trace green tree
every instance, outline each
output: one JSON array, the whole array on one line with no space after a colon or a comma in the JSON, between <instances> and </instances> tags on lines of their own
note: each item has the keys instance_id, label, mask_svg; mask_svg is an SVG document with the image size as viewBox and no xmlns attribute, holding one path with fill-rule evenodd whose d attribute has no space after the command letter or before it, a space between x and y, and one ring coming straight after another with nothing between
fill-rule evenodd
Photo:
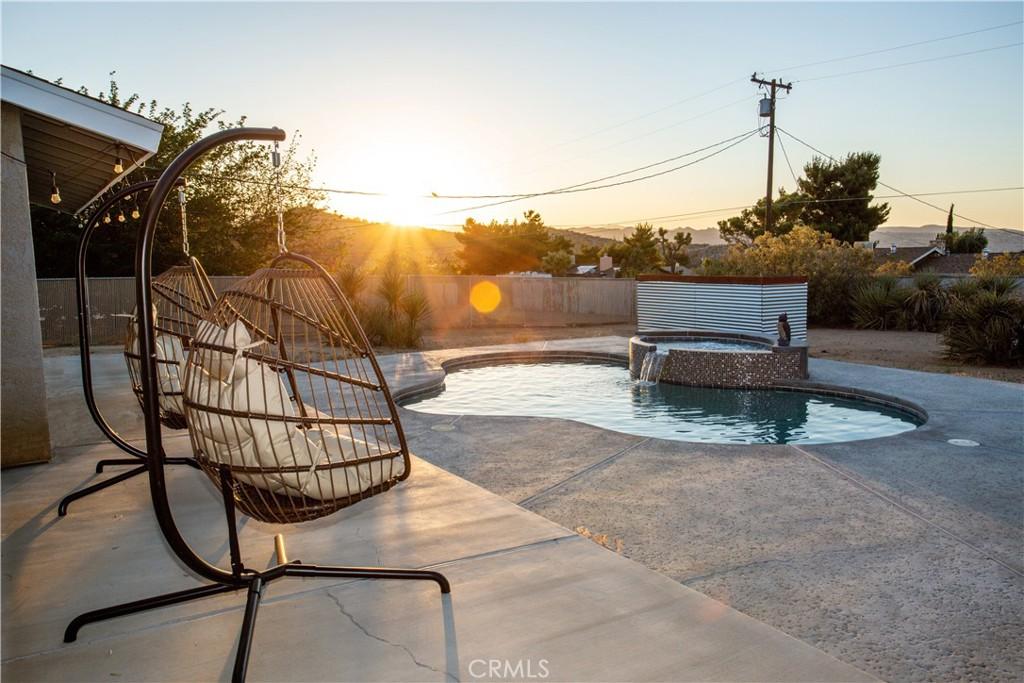
<instances>
[{"instance_id":1,"label":"green tree","mask_svg":"<svg viewBox=\"0 0 1024 683\"><path fill-rule=\"evenodd\" d=\"M687 248L692 242L692 234L677 230L671 239L668 238L668 231L661 226L658 230L658 241L662 259L665 264L671 268L674 272L677 266L689 266L689 257L687 253Z\"/></svg>"},{"instance_id":2,"label":"green tree","mask_svg":"<svg viewBox=\"0 0 1024 683\"><path fill-rule=\"evenodd\" d=\"M938 237L944 240L945 246L949 253L977 254L982 252L988 244L988 239L984 232L984 228L970 228L969 230L963 231L956 231Z\"/></svg>"},{"instance_id":3,"label":"green tree","mask_svg":"<svg viewBox=\"0 0 1024 683\"><path fill-rule=\"evenodd\" d=\"M540 269L543 257L553 251L571 251L571 242L562 235L553 235L550 229L545 226L540 215L532 210L525 212L523 221L480 223L471 218L467 219L461 232L454 235L461 246L455 256L461 263L460 271L464 274L494 275L508 272Z\"/></svg>"},{"instance_id":4,"label":"green tree","mask_svg":"<svg viewBox=\"0 0 1024 683\"><path fill-rule=\"evenodd\" d=\"M766 233L765 226L765 198L760 198L754 207L742 210L741 215L718 221L719 234L726 243L749 245L758 237ZM788 193L780 187L778 198L773 203L773 221L771 235L778 236L789 233L793 228L800 224L800 219L806 205L803 196L799 193Z\"/></svg>"},{"instance_id":5,"label":"green tree","mask_svg":"<svg viewBox=\"0 0 1024 683\"><path fill-rule=\"evenodd\" d=\"M955 204L951 204L947 218L946 231L946 235L952 235L954 231L953 223L954 215L953 213Z\"/></svg>"},{"instance_id":6,"label":"green tree","mask_svg":"<svg viewBox=\"0 0 1024 683\"><path fill-rule=\"evenodd\" d=\"M815 201L806 203L800 216L801 222L842 242L850 244L868 239L869 234L885 221L890 213L888 203L871 205L879 176L880 155L872 153L853 153L841 161L828 160L816 157L804 167L804 178L798 179L798 191L809 200Z\"/></svg>"},{"instance_id":7,"label":"green tree","mask_svg":"<svg viewBox=\"0 0 1024 683\"><path fill-rule=\"evenodd\" d=\"M602 248L597 245L583 245L576 253L576 263L580 265L598 265L602 253Z\"/></svg>"},{"instance_id":8,"label":"green tree","mask_svg":"<svg viewBox=\"0 0 1024 683\"><path fill-rule=\"evenodd\" d=\"M289 210L314 205L323 199L322 193L308 189L316 157L299 158L298 135L291 136L282 151L282 168L273 169L266 145L245 141L217 148L188 170L188 224L191 252L200 259L210 274L245 274L257 268L275 253L276 209L280 201L289 219L300 218L305 214ZM124 180L122 186L157 176L180 152L210 132L245 125L246 117L225 122L224 111L212 108L196 110L187 102L178 110L159 106L156 100L145 100L136 93L124 98L112 72L108 91L99 93L96 98L115 106L138 113L165 126L157 153ZM33 236L41 277L73 276L79 219L39 206L33 210ZM98 229L91 243L90 273L96 275L131 275L133 271L134 232L139 223L129 218L124 224L115 221ZM182 261L180 214L175 197L170 198L162 211L154 252L154 267L157 272ZM298 237L307 229L306 223L285 222L292 235ZM136 197L121 206L127 218L136 201ZM273 187L278 176L283 186L279 193ZM84 87L78 91L90 95ZM82 213L88 215L92 206Z\"/></svg>"},{"instance_id":9,"label":"green tree","mask_svg":"<svg viewBox=\"0 0 1024 683\"><path fill-rule=\"evenodd\" d=\"M561 250L548 252L541 260L541 267L543 271L550 274L555 277L564 277L573 265L573 255L568 251Z\"/></svg>"},{"instance_id":10,"label":"green tree","mask_svg":"<svg viewBox=\"0 0 1024 683\"><path fill-rule=\"evenodd\" d=\"M757 238L752 246L732 246L724 258L718 261L704 260L700 273L707 275L780 276L806 276L808 280L808 315L810 321L820 324L846 324L850 321L853 292L869 277L874 268L871 251L842 243L824 233L805 226L798 226L784 236L764 235Z\"/></svg>"},{"instance_id":11,"label":"green tree","mask_svg":"<svg viewBox=\"0 0 1024 683\"><path fill-rule=\"evenodd\" d=\"M634 227L632 234L624 238L622 242L616 242L608 247L606 251L613 258L614 264L620 268L619 274L623 277L633 277L637 275L656 271L661 262L658 240L652 226L647 223L641 223Z\"/></svg>"}]
</instances>

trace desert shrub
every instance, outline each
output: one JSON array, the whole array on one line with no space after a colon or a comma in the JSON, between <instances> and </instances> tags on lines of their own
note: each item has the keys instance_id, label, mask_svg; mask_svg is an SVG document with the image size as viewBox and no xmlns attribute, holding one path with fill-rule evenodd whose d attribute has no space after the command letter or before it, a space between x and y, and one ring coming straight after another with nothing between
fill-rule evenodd
<instances>
[{"instance_id":1,"label":"desert shrub","mask_svg":"<svg viewBox=\"0 0 1024 683\"><path fill-rule=\"evenodd\" d=\"M392 317L397 317L400 309L401 300L405 293L405 277L395 268L389 267L381 273L377 289L377 293L383 301Z\"/></svg>"},{"instance_id":2,"label":"desert shrub","mask_svg":"<svg viewBox=\"0 0 1024 683\"><path fill-rule=\"evenodd\" d=\"M1018 280L1014 277L1000 276L995 275L977 278L977 285L979 289L992 292L1001 295L1010 295L1016 291L1018 287Z\"/></svg>"},{"instance_id":3,"label":"desert shrub","mask_svg":"<svg viewBox=\"0 0 1024 683\"><path fill-rule=\"evenodd\" d=\"M416 291L407 291L405 277L399 274L397 269L388 269L382 275L376 291L382 302L363 308L359 314L371 344L396 348L416 348L421 345L426 322L430 316L430 307L425 295Z\"/></svg>"},{"instance_id":4,"label":"desert shrub","mask_svg":"<svg viewBox=\"0 0 1024 683\"><path fill-rule=\"evenodd\" d=\"M957 361L974 364L991 364L1024 365L1024 301L1012 296L1012 290L998 286L987 289L982 282L970 296L952 296L949 309L947 326L943 335L946 356Z\"/></svg>"},{"instance_id":5,"label":"desert shrub","mask_svg":"<svg viewBox=\"0 0 1024 683\"><path fill-rule=\"evenodd\" d=\"M941 284L940 278L932 273L919 273L914 278L913 287L908 290L904 302L904 321L907 328L911 330L934 332L940 329L946 314L949 296Z\"/></svg>"},{"instance_id":6,"label":"desert shrub","mask_svg":"<svg viewBox=\"0 0 1024 683\"><path fill-rule=\"evenodd\" d=\"M349 301L354 307L358 305L362 294L366 286L366 277L364 271L355 265L350 264L346 264L339 271L336 276L338 284Z\"/></svg>"},{"instance_id":7,"label":"desert shrub","mask_svg":"<svg viewBox=\"0 0 1024 683\"><path fill-rule=\"evenodd\" d=\"M789 276L804 276L808 278L808 320L814 324L847 325L852 317L852 295L870 276L874 269L871 251L844 244L826 234L805 226L798 226L788 233L780 236L762 235L749 247L735 246L719 261L705 260L701 267L701 273L707 275Z\"/></svg>"},{"instance_id":8,"label":"desert shrub","mask_svg":"<svg viewBox=\"0 0 1024 683\"><path fill-rule=\"evenodd\" d=\"M951 304L953 300L965 300L974 296L980 289L979 282L976 278L958 280L946 289Z\"/></svg>"},{"instance_id":9,"label":"desert shrub","mask_svg":"<svg viewBox=\"0 0 1024 683\"><path fill-rule=\"evenodd\" d=\"M399 330L402 346L409 347L419 347L422 341L424 326L430 315L430 306L425 296L420 292L414 291L404 295L400 302L401 314Z\"/></svg>"},{"instance_id":10,"label":"desert shrub","mask_svg":"<svg viewBox=\"0 0 1024 683\"><path fill-rule=\"evenodd\" d=\"M879 276L910 277L913 273L913 269L909 262L896 260L884 262L875 269L874 274Z\"/></svg>"},{"instance_id":11,"label":"desert shrub","mask_svg":"<svg viewBox=\"0 0 1024 683\"><path fill-rule=\"evenodd\" d=\"M1019 278L1024 277L1024 253L1019 254L1003 253L987 258L980 258L976 259L970 270L971 274L979 278L994 277L1010 277Z\"/></svg>"},{"instance_id":12,"label":"desert shrub","mask_svg":"<svg viewBox=\"0 0 1024 683\"><path fill-rule=\"evenodd\" d=\"M909 293L906 289L900 287L894 278L882 277L863 283L852 293L852 315L855 326L864 329L893 330L905 325L905 308Z\"/></svg>"}]
</instances>

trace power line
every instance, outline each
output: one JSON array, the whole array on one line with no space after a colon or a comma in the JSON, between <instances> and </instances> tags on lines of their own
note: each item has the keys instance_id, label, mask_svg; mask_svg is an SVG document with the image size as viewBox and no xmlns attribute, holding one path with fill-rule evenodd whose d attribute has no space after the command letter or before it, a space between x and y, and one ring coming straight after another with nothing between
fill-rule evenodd
<instances>
[{"instance_id":1,"label":"power line","mask_svg":"<svg viewBox=\"0 0 1024 683\"><path fill-rule=\"evenodd\" d=\"M639 172L693 155L732 142L749 135L752 131L748 131L704 147L693 150L649 164L606 176L571 185L543 191L496 194L444 194L416 195L417 199L509 199L514 200L552 194L565 193L586 186ZM288 189L337 194L377 197L395 196L388 193L334 188L328 187L310 187L286 183L277 184L277 182L231 176L227 176L203 172L190 173L190 177L236 182Z\"/></svg>"},{"instance_id":2,"label":"power line","mask_svg":"<svg viewBox=\"0 0 1024 683\"><path fill-rule=\"evenodd\" d=\"M554 194L566 192L573 189L642 171L702 152L739 139L756 131L747 131L737 135L701 148L697 149L656 162L600 178L552 190L537 192L488 195L432 195L431 198L450 199L513 199L533 197L548 194Z\"/></svg>"},{"instance_id":3,"label":"power line","mask_svg":"<svg viewBox=\"0 0 1024 683\"><path fill-rule=\"evenodd\" d=\"M610 188L639 182L662 176L696 164L722 153L743 142L756 134L756 129L743 137L722 148L688 163L641 177L607 184L544 192L515 198L447 211L437 214L439 216L465 212L499 205L539 196L585 192Z\"/></svg>"},{"instance_id":4,"label":"power line","mask_svg":"<svg viewBox=\"0 0 1024 683\"><path fill-rule=\"evenodd\" d=\"M794 184L798 187L799 182L789 158L782 139L783 138L779 137L779 143L788 167L794 180Z\"/></svg>"},{"instance_id":5,"label":"power line","mask_svg":"<svg viewBox=\"0 0 1024 683\"><path fill-rule=\"evenodd\" d=\"M925 63L944 60L973 55L1024 45L1024 41L1019 41L1014 43L946 55L900 63L869 68L802 79L793 82L796 83L804 83L814 81L836 78L877 71L903 67Z\"/></svg>"},{"instance_id":6,"label":"power line","mask_svg":"<svg viewBox=\"0 0 1024 683\"><path fill-rule=\"evenodd\" d=\"M775 69L771 71L788 71L826 64L895 51L923 45L996 30L1012 26L1021 25L1024 21L1016 21L965 32L943 36L895 46L839 57L801 64L780 69Z\"/></svg>"},{"instance_id":7,"label":"power line","mask_svg":"<svg viewBox=\"0 0 1024 683\"><path fill-rule=\"evenodd\" d=\"M1015 191L1024 191L1024 186L1007 186L1003 187L964 189L915 193L903 193L888 195L880 195L819 199L795 200L781 200L777 203L781 205L835 203L833 202L907 198L912 199L927 196L947 196L951 195ZM589 223L552 226L548 227L572 228L597 227L615 227L643 222L660 222L709 214L753 208L757 204L746 204L719 208L667 215L643 217L597 224Z\"/></svg>"},{"instance_id":8,"label":"power line","mask_svg":"<svg viewBox=\"0 0 1024 683\"><path fill-rule=\"evenodd\" d=\"M904 196L912 198L916 201L944 213L948 210L920 199L915 196L885 183L878 181L878 184ZM838 161L829 154L823 152L812 145L797 137L788 131L780 127L779 130L792 139L834 162ZM970 218L954 212L953 215L966 221L989 228L997 229L995 226Z\"/></svg>"}]
</instances>

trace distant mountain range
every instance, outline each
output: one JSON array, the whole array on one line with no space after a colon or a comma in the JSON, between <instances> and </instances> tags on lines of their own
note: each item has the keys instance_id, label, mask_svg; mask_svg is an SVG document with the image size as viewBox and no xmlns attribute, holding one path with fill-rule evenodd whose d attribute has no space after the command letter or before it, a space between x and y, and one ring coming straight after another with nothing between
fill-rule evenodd
<instances>
[{"instance_id":1,"label":"distant mountain range","mask_svg":"<svg viewBox=\"0 0 1024 683\"><path fill-rule=\"evenodd\" d=\"M927 246L936 235L945 230L945 225L926 225L918 227L900 226L884 226L871 233L870 239L878 242L880 246L888 246L894 243L898 246ZM986 229L985 233L989 241L989 248L991 252L1024 251L1024 231L1013 229ZM619 240L632 233L633 227L612 226L614 227L577 228L575 232L600 238ZM695 229L691 228L671 229L668 234L673 235L679 230L693 235L693 244L717 245L724 244L716 228Z\"/></svg>"}]
</instances>

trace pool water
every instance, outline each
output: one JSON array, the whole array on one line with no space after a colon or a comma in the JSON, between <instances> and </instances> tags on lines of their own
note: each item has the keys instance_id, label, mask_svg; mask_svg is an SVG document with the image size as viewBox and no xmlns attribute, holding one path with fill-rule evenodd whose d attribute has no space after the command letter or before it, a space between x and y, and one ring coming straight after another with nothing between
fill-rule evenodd
<instances>
[{"instance_id":1,"label":"pool water","mask_svg":"<svg viewBox=\"0 0 1024 683\"><path fill-rule=\"evenodd\" d=\"M432 414L548 417L570 419L611 430L648 437L693 442L747 444L814 444L848 441L888 436L915 429L921 422L910 413L868 401L793 391L701 388L631 381L628 369L620 365L573 362L548 362L498 365L461 369L448 373L443 390L402 402L409 409Z\"/></svg>"},{"instance_id":2,"label":"pool water","mask_svg":"<svg viewBox=\"0 0 1024 683\"><path fill-rule=\"evenodd\" d=\"M656 338L645 338L644 341L655 345L658 351L663 352L674 349L679 350L689 350L735 352L771 352L765 345L751 342L710 339L695 339L660 341Z\"/></svg>"}]
</instances>

